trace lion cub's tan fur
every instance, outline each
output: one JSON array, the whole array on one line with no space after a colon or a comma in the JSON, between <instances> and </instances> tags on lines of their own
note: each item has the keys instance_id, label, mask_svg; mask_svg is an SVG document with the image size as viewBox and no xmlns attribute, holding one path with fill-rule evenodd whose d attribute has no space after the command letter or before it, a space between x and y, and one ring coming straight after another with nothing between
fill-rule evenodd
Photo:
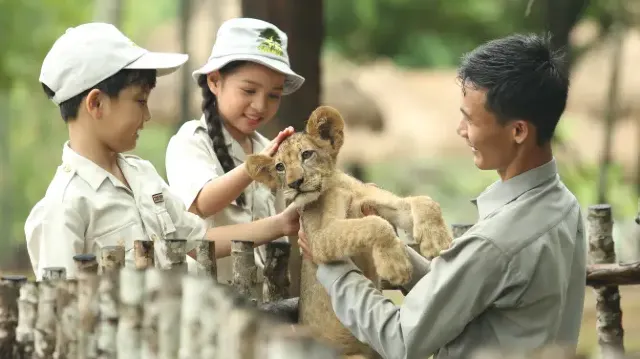
<instances>
[{"instance_id":1,"label":"lion cub's tan fur","mask_svg":"<svg viewBox=\"0 0 640 359\"><path fill-rule=\"evenodd\" d=\"M426 195L402 198L382 189L361 182L335 168L335 162L344 138L344 122L339 112L329 106L321 106L314 111L308 120L305 132L293 134L284 141L273 158L262 155L250 155L246 161L247 170L253 179L275 189L282 190L286 199L302 208L302 224L315 261L319 263L325 263L349 257L376 286L380 277L396 285L404 284L411 278L412 270L404 245L395 233L394 226L410 233L419 244L422 255L429 257L437 256L439 251L449 247L452 240L438 204ZM339 347L347 355L362 354L368 357L376 355L368 346L358 341L336 318L326 291L316 280L317 265L304 258L301 271L299 319L301 324L309 326L320 337ZM364 216L361 209L371 207L377 212L378 216Z\"/></svg>"}]
</instances>

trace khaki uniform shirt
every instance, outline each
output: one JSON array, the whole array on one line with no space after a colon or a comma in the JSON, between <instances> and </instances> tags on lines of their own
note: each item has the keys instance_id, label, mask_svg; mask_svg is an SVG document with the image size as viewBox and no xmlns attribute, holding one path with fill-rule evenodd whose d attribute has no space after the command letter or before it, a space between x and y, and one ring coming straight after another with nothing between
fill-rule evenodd
<instances>
[{"instance_id":1,"label":"khaki uniform shirt","mask_svg":"<svg viewBox=\"0 0 640 359\"><path fill-rule=\"evenodd\" d=\"M168 182L172 189L182 201L185 208L190 208L197 195L205 184L218 177L224 175L224 171L213 149L213 144L208 134L206 121L204 115L198 120L187 121L170 140L167 147L165 162ZM222 226L250 222L277 214L285 208L283 198L279 195L275 195L268 187L253 181L245 190L246 205L242 208L234 201L219 212L207 218L206 221L209 226ZM240 144L234 140L224 126L222 126L226 146L237 167L247 158ZM218 281L225 284L230 279L232 274L230 257L217 259ZM268 146L270 141L258 133L252 135L253 147L253 153L258 153ZM255 249L255 260L260 270L263 268L266 254L264 245ZM278 239L278 241L287 241L286 236Z\"/></svg>"},{"instance_id":2,"label":"khaki uniform shirt","mask_svg":"<svg viewBox=\"0 0 640 359\"><path fill-rule=\"evenodd\" d=\"M44 196L32 209L25 223L25 232L29 257L37 280L41 279L44 267L65 267L68 278L74 278L76 273L73 255L91 252L99 258L99 249L105 246L121 245L125 247L125 265L133 265L133 240L154 240L156 265L164 267L168 264L165 244L157 239L188 239L187 251L193 249L197 240L203 240L207 229L206 224L197 216L186 211L181 201L174 195L151 163L133 155L118 155L118 163L129 185L130 189L115 177L91 161L72 150L68 142L63 145L62 163L58 168Z\"/></svg>"},{"instance_id":3,"label":"khaki uniform shirt","mask_svg":"<svg viewBox=\"0 0 640 359\"><path fill-rule=\"evenodd\" d=\"M372 346L385 358L426 358L433 354L438 358L468 358L479 349L486 347L525 350L552 344L566 345L576 348L584 305L587 249L583 228L583 220L578 201L559 179L554 161L503 182L498 181L486 189L476 200L480 220L465 234L455 240L450 248L441 252L430 264L415 252L408 249L414 265L414 277L409 286L410 290L400 307L385 298L350 262L333 265L320 265L316 276L329 293L335 313L341 321L356 337Z\"/></svg>"}]
</instances>

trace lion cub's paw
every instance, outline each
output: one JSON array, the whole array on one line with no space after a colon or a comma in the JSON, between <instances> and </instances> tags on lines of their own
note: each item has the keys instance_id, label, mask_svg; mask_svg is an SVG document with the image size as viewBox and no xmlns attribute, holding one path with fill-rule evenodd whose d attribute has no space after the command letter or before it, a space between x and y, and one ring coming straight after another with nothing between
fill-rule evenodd
<instances>
[{"instance_id":1,"label":"lion cub's paw","mask_svg":"<svg viewBox=\"0 0 640 359\"><path fill-rule=\"evenodd\" d=\"M375 267L377 272L380 277L387 280L393 285L397 286L405 284L411 279L413 268L406 252L404 245L398 240L396 240L397 244L390 247L375 247L372 252Z\"/></svg>"},{"instance_id":2,"label":"lion cub's paw","mask_svg":"<svg viewBox=\"0 0 640 359\"><path fill-rule=\"evenodd\" d=\"M409 199L412 205L413 229L413 238L420 246L420 251L423 256L432 258L438 256L441 251L449 248L452 242L452 238L449 232L441 212L439 204L427 196L417 196Z\"/></svg>"}]
</instances>

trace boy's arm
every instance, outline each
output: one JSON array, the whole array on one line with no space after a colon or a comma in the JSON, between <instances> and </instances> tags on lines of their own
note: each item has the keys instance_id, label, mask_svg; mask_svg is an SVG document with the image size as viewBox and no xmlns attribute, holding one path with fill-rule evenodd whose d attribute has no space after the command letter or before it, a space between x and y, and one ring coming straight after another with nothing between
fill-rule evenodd
<instances>
[{"instance_id":1,"label":"boy's arm","mask_svg":"<svg viewBox=\"0 0 640 359\"><path fill-rule=\"evenodd\" d=\"M27 219L25 225L25 234L29 256L31 261L35 276L38 281L42 279L43 269L49 267L65 267L67 279L73 279L76 275L76 266L73 260L73 256L84 253L85 241L84 235L86 227L85 222L77 210L64 201L56 206L48 206L44 200L36 205Z\"/></svg>"}]
</instances>

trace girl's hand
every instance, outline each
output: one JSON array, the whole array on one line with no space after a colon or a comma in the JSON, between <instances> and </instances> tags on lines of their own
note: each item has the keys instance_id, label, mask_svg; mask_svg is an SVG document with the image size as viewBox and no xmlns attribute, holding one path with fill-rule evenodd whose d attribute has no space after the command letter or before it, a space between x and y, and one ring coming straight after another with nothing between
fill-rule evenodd
<instances>
[{"instance_id":1,"label":"girl's hand","mask_svg":"<svg viewBox=\"0 0 640 359\"><path fill-rule=\"evenodd\" d=\"M272 157L276 152L278 148L282 141L295 132L292 126L290 126L279 132L275 139L271 141L271 143L264 150L259 153L266 156Z\"/></svg>"}]
</instances>

